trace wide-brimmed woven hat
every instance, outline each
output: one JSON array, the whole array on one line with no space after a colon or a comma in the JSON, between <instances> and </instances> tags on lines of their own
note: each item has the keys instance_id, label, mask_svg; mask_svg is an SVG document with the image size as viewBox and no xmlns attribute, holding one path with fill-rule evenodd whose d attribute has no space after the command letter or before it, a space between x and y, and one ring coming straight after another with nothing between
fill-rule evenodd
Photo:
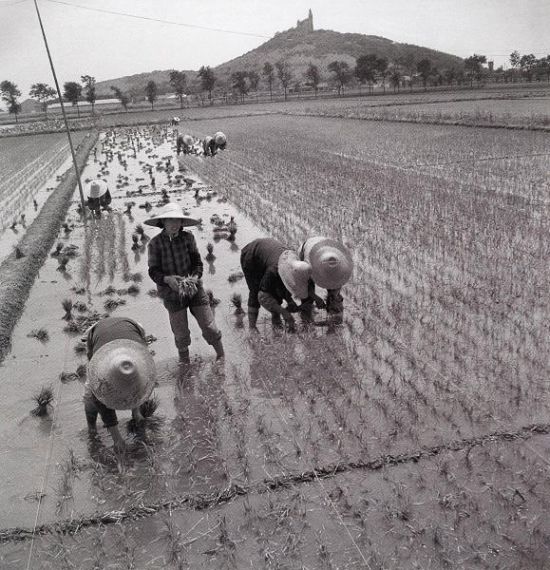
<instances>
[{"instance_id":1,"label":"wide-brimmed woven hat","mask_svg":"<svg viewBox=\"0 0 550 570\"><path fill-rule=\"evenodd\" d=\"M290 250L285 250L280 256L278 262L278 271L283 283L293 296L300 299L306 299L308 296L308 281L311 275L311 266L306 262L299 259L296 253Z\"/></svg>"},{"instance_id":2,"label":"wide-brimmed woven hat","mask_svg":"<svg viewBox=\"0 0 550 570\"><path fill-rule=\"evenodd\" d=\"M174 121L172 122L178 123L180 122L180 118L176 116L174 116L172 120Z\"/></svg>"},{"instance_id":3,"label":"wide-brimmed woven hat","mask_svg":"<svg viewBox=\"0 0 550 570\"><path fill-rule=\"evenodd\" d=\"M148 399L154 387L156 376L154 361L147 347L139 342L123 339L118 339L109 342L99 348L88 364L87 381L93 394L107 407L117 410L131 409L137 407Z\"/></svg>"},{"instance_id":4,"label":"wide-brimmed woven hat","mask_svg":"<svg viewBox=\"0 0 550 570\"><path fill-rule=\"evenodd\" d=\"M312 271L311 277L317 286L327 289L337 289L343 286L350 278L353 271L353 261L349 250L342 244L335 240L320 236L307 239L302 248L304 261L310 264Z\"/></svg>"},{"instance_id":5,"label":"wide-brimmed woven hat","mask_svg":"<svg viewBox=\"0 0 550 570\"><path fill-rule=\"evenodd\" d=\"M217 145L222 145L226 143L226 136L223 132L219 131L220 132L216 132L214 136L214 139Z\"/></svg>"},{"instance_id":6,"label":"wide-brimmed woven hat","mask_svg":"<svg viewBox=\"0 0 550 570\"><path fill-rule=\"evenodd\" d=\"M183 213L181 206L174 203L168 203L160 209L158 213L152 217L144 221L144 224L151 226L163 228L163 220L168 219L181 219L184 226L192 226L200 224L199 220L185 216Z\"/></svg>"},{"instance_id":7,"label":"wide-brimmed woven hat","mask_svg":"<svg viewBox=\"0 0 550 570\"><path fill-rule=\"evenodd\" d=\"M105 182L101 180L95 180L90 183L89 187L88 194L90 198L98 198L104 195L107 191L107 186Z\"/></svg>"},{"instance_id":8,"label":"wide-brimmed woven hat","mask_svg":"<svg viewBox=\"0 0 550 570\"><path fill-rule=\"evenodd\" d=\"M191 146L194 144L194 140L193 139L190 135L187 134L183 136L183 141L186 145Z\"/></svg>"}]
</instances>

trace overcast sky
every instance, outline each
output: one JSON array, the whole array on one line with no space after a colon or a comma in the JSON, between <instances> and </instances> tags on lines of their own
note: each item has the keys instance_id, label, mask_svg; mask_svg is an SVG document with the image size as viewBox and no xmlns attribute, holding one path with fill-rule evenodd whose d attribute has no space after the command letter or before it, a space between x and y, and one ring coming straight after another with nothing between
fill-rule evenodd
<instances>
[{"instance_id":1,"label":"overcast sky","mask_svg":"<svg viewBox=\"0 0 550 570\"><path fill-rule=\"evenodd\" d=\"M517 49L521 54L534 53L538 57L550 54L550 0L271 0L38 0L46 32L60 83L79 80L82 74L92 75L99 81L159 69L197 69L202 65L215 66L255 48L278 32L291 27L312 8L315 28L382 36L397 42L411 43L466 57L475 53L483 54L495 61L495 67L508 64L508 54ZM33 0L0 0L0 81L7 79L17 84L26 99L31 83L40 82L53 83L35 10ZM197 27L167 24L88 10L81 7L121 12L152 18L168 20ZM227 30L226 32L201 29L199 26Z\"/></svg>"}]
</instances>

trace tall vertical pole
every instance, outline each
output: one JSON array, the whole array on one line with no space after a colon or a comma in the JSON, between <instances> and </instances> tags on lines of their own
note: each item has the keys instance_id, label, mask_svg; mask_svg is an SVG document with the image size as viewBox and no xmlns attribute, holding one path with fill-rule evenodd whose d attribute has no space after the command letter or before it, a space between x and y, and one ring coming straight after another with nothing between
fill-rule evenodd
<instances>
[{"instance_id":1,"label":"tall vertical pole","mask_svg":"<svg viewBox=\"0 0 550 570\"><path fill-rule=\"evenodd\" d=\"M86 209L84 196L81 179L71 135L62 96L50 52L41 17L37 2L37 0L34 0L34 2L40 26L46 49L50 65L56 88L60 104L70 148L78 185L82 208L82 214L85 221L86 219Z\"/></svg>"}]
</instances>

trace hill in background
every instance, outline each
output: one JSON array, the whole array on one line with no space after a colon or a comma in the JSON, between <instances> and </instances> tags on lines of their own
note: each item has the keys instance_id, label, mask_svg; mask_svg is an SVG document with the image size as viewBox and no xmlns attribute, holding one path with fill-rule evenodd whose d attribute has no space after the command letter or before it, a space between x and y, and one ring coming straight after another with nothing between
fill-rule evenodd
<instances>
[{"instance_id":1,"label":"hill in background","mask_svg":"<svg viewBox=\"0 0 550 570\"><path fill-rule=\"evenodd\" d=\"M461 67L464 61L459 57L423 47L407 44L398 43L382 37L351 33L344 33L328 30L313 30L313 20L310 12L309 18L297 23L296 27L278 34L263 44L247 53L214 68L217 80L216 90L230 90L230 76L235 71L255 71L260 74L265 62L273 63L283 60L290 64L294 81L303 81L303 75L310 62L316 64L325 80L329 77L327 65L334 60L346 61L353 70L357 58L362 55L371 54L386 58L390 64L399 64L410 73L414 73L416 62L425 58L430 59L434 67L441 70ZM173 91L169 83L169 70L164 70L138 74L97 83L97 92L99 97L112 97L111 84L136 97L144 97L145 84L152 79L158 84L160 94L169 93ZM197 71L186 70L190 91L201 90L198 86Z\"/></svg>"}]
</instances>

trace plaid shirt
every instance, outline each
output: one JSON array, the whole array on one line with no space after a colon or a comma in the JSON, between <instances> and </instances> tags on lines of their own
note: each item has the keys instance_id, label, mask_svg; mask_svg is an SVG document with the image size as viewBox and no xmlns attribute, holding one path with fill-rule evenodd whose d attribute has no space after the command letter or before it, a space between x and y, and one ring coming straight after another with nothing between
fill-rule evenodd
<instances>
[{"instance_id":1,"label":"plaid shirt","mask_svg":"<svg viewBox=\"0 0 550 570\"><path fill-rule=\"evenodd\" d=\"M203 271L203 264L193 234L182 229L174 238L170 238L165 230L150 240L148 247L148 274L157 285L159 295L164 301L179 301L178 293L164 283L164 276L176 275L183 277L192 275L201 278Z\"/></svg>"}]
</instances>

